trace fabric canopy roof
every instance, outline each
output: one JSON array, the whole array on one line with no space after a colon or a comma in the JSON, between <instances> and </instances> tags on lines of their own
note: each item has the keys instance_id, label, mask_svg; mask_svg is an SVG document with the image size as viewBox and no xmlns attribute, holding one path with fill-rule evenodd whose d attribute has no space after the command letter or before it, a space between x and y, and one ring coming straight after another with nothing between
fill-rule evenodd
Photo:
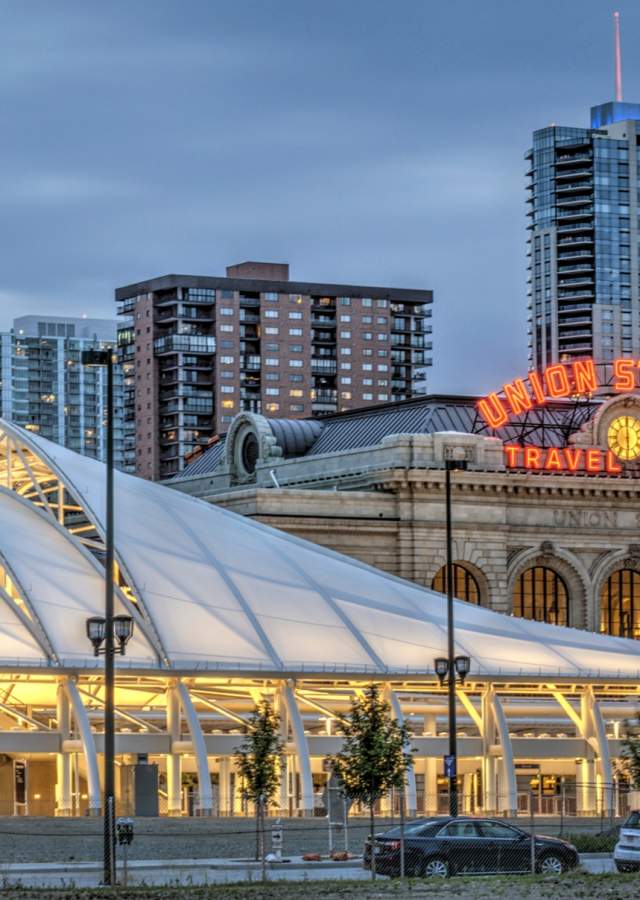
<instances>
[{"instance_id":1,"label":"fabric canopy roof","mask_svg":"<svg viewBox=\"0 0 640 900\"><path fill-rule=\"evenodd\" d=\"M433 658L446 655L446 599L442 595L159 484L117 472L115 480L116 557L138 602L139 635L127 650L127 665L193 671L303 673L347 672L356 675L433 674ZM0 608L0 662L10 659L29 667L36 657L47 658L52 665L96 665L81 624L86 615L99 614L103 601L103 569L73 535L27 501L4 489L0 493L0 557L14 573L39 629L26 627L30 623L8 597ZM636 678L640 673L640 643L526 620L455 601L456 652L471 656L473 674L483 677L523 676L548 680L558 677ZM45 463L56 474L101 534L105 531L105 466L4 422L0 428ZM40 628L46 640L35 640Z\"/></svg>"}]
</instances>

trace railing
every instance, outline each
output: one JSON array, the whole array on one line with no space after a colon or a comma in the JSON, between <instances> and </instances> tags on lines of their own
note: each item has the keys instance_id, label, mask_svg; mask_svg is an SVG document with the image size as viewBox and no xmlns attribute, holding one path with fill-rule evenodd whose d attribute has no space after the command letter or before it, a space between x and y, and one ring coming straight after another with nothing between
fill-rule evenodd
<instances>
[{"instance_id":1,"label":"railing","mask_svg":"<svg viewBox=\"0 0 640 900\"><path fill-rule=\"evenodd\" d=\"M214 336L192 335L171 335L159 338L154 341L154 351L159 354L174 352L203 353L214 353L216 349L216 339Z\"/></svg>"}]
</instances>

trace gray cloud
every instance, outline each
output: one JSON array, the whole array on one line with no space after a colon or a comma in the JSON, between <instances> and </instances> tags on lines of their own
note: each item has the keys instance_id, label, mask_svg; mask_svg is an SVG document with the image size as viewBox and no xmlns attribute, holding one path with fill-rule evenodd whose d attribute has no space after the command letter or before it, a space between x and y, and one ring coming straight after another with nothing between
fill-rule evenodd
<instances>
[{"instance_id":1,"label":"gray cloud","mask_svg":"<svg viewBox=\"0 0 640 900\"><path fill-rule=\"evenodd\" d=\"M391 5L378 0L267 3L250 0L109 0L33 0L19 4L0 0L3 28L0 34L0 203L0 328L25 312L113 315L113 287L164 272L222 273L225 264L250 257L289 260L295 277L429 287L436 291L434 390L481 390L526 368L524 154L534 129L551 122L586 124L589 106L610 96L610 13L596 0L546 0L533 9L525 1L401 0ZM622 5L625 48L640 29L640 11L630 1ZM624 59L627 94L632 100L638 65L629 52Z\"/></svg>"}]
</instances>

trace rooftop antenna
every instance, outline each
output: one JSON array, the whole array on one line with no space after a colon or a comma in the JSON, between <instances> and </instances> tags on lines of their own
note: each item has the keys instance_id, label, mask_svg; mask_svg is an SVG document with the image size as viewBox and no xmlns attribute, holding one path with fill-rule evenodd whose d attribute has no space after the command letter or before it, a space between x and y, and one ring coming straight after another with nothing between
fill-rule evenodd
<instances>
[{"instance_id":1,"label":"rooftop antenna","mask_svg":"<svg viewBox=\"0 0 640 900\"><path fill-rule=\"evenodd\" d=\"M615 102L622 102L623 97L622 92L621 46L620 35L620 12L613 12L614 24L614 45L615 67Z\"/></svg>"}]
</instances>

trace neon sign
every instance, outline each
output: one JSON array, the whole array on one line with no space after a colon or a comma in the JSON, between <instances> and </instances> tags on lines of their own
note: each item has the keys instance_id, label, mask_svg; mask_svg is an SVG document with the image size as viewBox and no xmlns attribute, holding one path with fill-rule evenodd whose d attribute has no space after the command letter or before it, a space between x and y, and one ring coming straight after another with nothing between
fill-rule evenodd
<instances>
[{"instance_id":1,"label":"neon sign","mask_svg":"<svg viewBox=\"0 0 640 900\"><path fill-rule=\"evenodd\" d=\"M484 422L492 429L498 429L508 423L513 416L519 416L551 400L591 396L603 386L614 393L627 393L640 387L640 359L620 358L598 368L593 359L584 359L550 365L542 372L530 371L525 378L517 378L503 386L501 391L492 393L478 401L477 409ZM504 444L505 468L551 473L620 474L623 470L620 460L628 461L640 456L640 420L628 415L614 421L611 427L615 433L608 435L608 448L570 446L549 448L511 443ZM604 383L599 373L608 370L610 375ZM638 438L634 444L631 438Z\"/></svg>"},{"instance_id":2,"label":"neon sign","mask_svg":"<svg viewBox=\"0 0 640 900\"><path fill-rule=\"evenodd\" d=\"M518 415L546 403L548 399L559 399L592 394L602 386L593 358L549 365L542 373L530 372L525 379L519 378L502 386L501 392L493 392L478 402L478 411L488 426L496 429L507 423L512 415ZM627 392L635 389L640 382L640 360L629 358L618 358L611 363L612 377L609 387L615 392Z\"/></svg>"},{"instance_id":3,"label":"neon sign","mask_svg":"<svg viewBox=\"0 0 640 900\"><path fill-rule=\"evenodd\" d=\"M507 468L527 469L531 471L554 472L565 472L574 473L579 471L588 474L618 474L622 472L622 467L611 450L604 451L598 448L558 447L542 448L535 446L523 446L512 444L504 445L505 461Z\"/></svg>"}]
</instances>

